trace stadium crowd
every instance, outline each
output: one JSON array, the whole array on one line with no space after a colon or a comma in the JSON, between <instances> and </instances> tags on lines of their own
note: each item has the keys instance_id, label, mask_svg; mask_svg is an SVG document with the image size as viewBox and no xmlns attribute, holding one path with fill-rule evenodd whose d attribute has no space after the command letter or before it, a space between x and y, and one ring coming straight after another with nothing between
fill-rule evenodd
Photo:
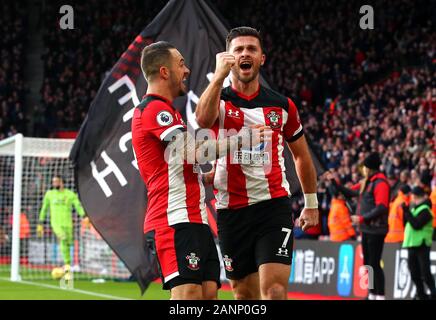
<instances>
[{"instance_id":1,"label":"stadium crowd","mask_svg":"<svg viewBox=\"0 0 436 320\"><path fill-rule=\"evenodd\" d=\"M370 151L382 153L382 166L393 186L402 175L402 183L414 185L420 180L436 189L436 93L435 84L436 34L429 1L379 1L374 4L376 30L361 30L358 23L360 18L358 1L281 1L252 0L250 6L230 0L219 0L214 3L221 15L229 21L229 26L250 25L260 30L264 37L264 45L267 56L264 74L268 80L279 92L295 98L299 103L306 134L325 169L336 171L344 184L356 183L360 178L359 165ZM44 78L41 94L42 100L34 115L36 136L52 136L61 130L78 130L103 79L128 45L162 8L167 1L126 0L102 3L97 0L77 1L75 6L76 30L64 31L57 28L58 6L49 5L43 15L44 35ZM26 22L16 4L4 7L12 12L0 27L6 36L1 38L0 91L0 139L18 132L27 133L24 105L25 87L22 74L25 67L24 48ZM328 233L326 224L331 198L321 177L319 186L321 208L324 218L323 229L316 232L313 237ZM294 201L295 211L302 206L302 198Z\"/></svg>"},{"instance_id":2,"label":"stadium crowd","mask_svg":"<svg viewBox=\"0 0 436 320\"><path fill-rule=\"evenodd\" d=\"M45 51L42 58L44 62L44 76L43 85L41 89L42 103L38 111L37 135L53 135L56 131L67 130L77 131L86 116L87 111L105 76L139 32L153 19L167 1L153 1L127 0L101 3L101 1L92 0L90 1L79 1L74 5L75 15L75 29L65 31L58 27L58 8L64 3L58 0L59 6L49 5L44 13L44 41Z\"/></svg>"},{"instance_id":3,"label":"stadium crowd","mask_svg":"<svg viewBox=\"0 0 436 320\"><path fill-rule=\"evenodd\" d=\"M26 116L25 97L27 90L24 80L24 72L26 65L26 54L25 49L27 24L26 11L26 7L16 1L7 0L2 5L2 22L0 25L0 32L2 36L0 40L0 141L1 140L18 132L27 133L26 122Z\"/></svg>"}]
</instances>

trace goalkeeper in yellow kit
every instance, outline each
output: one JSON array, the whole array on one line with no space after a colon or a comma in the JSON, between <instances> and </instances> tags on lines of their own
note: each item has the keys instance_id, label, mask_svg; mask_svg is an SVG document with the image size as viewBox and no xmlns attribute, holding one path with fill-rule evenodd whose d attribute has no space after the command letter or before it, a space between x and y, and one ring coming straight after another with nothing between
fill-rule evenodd
<instances>
[{"instance_id":1,"label":"goalkeeper in yellow kit","mask_svg":"<svg viewBox=\"0 0 436 320\"><path fill-rule=\"evenodd\" d=\"M66 273L70 271L71 259L70 249L73 244L73 226L72 211L73 206L80 217L84 218L85 225L89 225L89 221L80 202L76 193L68 189L64 188L64 184L62 179L59 175L55 175L52 179L52 188L45 193L42 206L39 217L39 223L37 227L37 232L38 236L42 237L44 233L43 223L49 209L50 215L50 223L53 231L58 239L62 256L65 264L64 269Z\"/></svg>"}]
</instances>

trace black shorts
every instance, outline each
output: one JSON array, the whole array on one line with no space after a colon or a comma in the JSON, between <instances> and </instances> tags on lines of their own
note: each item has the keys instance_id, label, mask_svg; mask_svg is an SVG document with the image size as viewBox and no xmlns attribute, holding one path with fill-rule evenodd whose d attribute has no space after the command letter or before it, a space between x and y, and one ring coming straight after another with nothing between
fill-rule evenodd
<instances>
[{"instance_id":1,"label":"black shorts","mask_svg":"<svg viewBox=\"0 0 436 320\"><path fill-rule=\"evenodd\" d=\"M220 288L220 263L215 242L209 226L204 224L185 223L181 223L172 226L156 229L146 234L147 243L157 257L159 268L164 290L170 290L177 286L185 284L201 284L205 281L215 281Z\"/></svg>"},{"instance_id":2,"label":"black shorts","mask_svg":"<svg viewBox=\"0 0 436 320\"><path fill-rule=\"evenodd\" d=\"M293 221L291 211L291 200L287 197L283 197L265 201L243 208L234 210L228 209L224 209L218 210L218 236L226 273L227 279L237 280L241 279L252 273L258 272L259 266L266 263L279 263L291 265L292 261L293 239Z\"/></svg>"}]
</instances>

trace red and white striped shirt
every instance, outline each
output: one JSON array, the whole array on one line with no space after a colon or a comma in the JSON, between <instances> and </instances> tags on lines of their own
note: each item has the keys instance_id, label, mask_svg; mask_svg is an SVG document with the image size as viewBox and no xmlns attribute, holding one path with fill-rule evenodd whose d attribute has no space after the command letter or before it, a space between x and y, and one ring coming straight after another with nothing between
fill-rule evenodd
<instances>
[{"instance_id":1,"label":"red and white striped shirt","mask_svg":"<svg viewBox=\"0 0 436 320\"><path fill-rule=\"evenodd\" d=\"M165 150L167 146L166 141L171 141L171 137L182 131L186 131L186 126L180 114L167 99L156 95L146 95L141 103L135 109L132 121L132 142L140 172L148 191L148 202L144 228L144 233L158 228L187 222L208 224L205 200L205 192L200 173L195 173L193 164L177 162L174 156L169 153L169 162L165 161Z\"/></svg>"},{"instance_id":2,"label":"red and white striped shirt","mask_svg":"<svg viewBox=\"0 0 436 320\"><path fill-rule=\"evenodd\" d=\"M254 95L247 97L230 87L224 88L221 94L219 117L213 128L220 139L224 137L221 129L235 129L239 131L242 127L258 124L270 126L273 132L269 148L271 157L269 166L255 166L248 164L231 163L230 159L231 155L217 160L215 170L214 186L216 190L216 209L236 209L248 206L266 200L290 195L289 184L286 179L284 155L284 141L294 142L303 135L303 128L295 105L292 100L270 89L260 86L258 91Z\"/></svg>"}]
</instances>

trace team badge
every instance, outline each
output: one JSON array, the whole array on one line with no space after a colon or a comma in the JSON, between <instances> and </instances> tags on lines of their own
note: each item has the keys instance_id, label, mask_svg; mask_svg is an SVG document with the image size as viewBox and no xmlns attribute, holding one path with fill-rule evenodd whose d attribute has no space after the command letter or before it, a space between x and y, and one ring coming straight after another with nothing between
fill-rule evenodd
<instances>
[{"instance_id":1,"label":"team badge","mask_svg":"<svg viewBox=\"0 0 436 320\"><path fill-rule=\"evenodd\" d=\"M193 253L190 253L190 255L186 256L186 258L188 262L188 268L194 271L200 270L199 269L199 264L200 258L195 255L197 254Z\"/></svg>"},{"instance_id":2,"label":"team badge","mask_svg":"<svg viewBox=\"0 0 436 320\"><path fill-rule=\"evenodd\" d=\"M166 111L162 111L158 113L157 117L157 121L160 126L168 126L172 124L173 122L173 117L170 112Z\"/></svg>"},{"instance_id":3,"label":"team badge","mask_svg":"<svg viewBox=\"0 0 436 320\"><path fill-rule=\"evenodd\" d=\"M276 112L274 111L270 111L266 116L267 119L269 119L269 126L273 129L280 128L281 124L280 125L280 120L281 116Z\"/></svg>"},{"instance_id":4,"label":"team badge","mask_svg":"<svg viewBox=\"0 0 436 320\"><path fill-rule=\"evenodd\" d=\"M231 272L234 270L232 266L232 264L233 260L226 255L225 255L223 259L224 263L224 264L226 271Z\"/></svg>"}]
</instances>

